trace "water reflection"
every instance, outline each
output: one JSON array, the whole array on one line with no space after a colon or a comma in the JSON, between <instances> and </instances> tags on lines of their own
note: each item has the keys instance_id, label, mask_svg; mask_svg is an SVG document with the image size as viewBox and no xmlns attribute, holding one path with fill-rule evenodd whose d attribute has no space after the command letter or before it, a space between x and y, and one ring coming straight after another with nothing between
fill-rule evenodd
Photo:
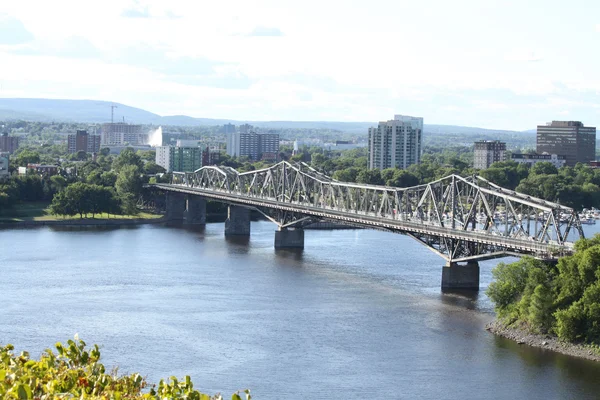
<instances>
[{"instance_id":1,"label":"water reflection","mask_svg":"<svg viewBox=\"0 0 600 400\"><path fill-rule=\"evenodd\" d=\"M440 295L440 299L443 304L462 308L464 309L473 310L477 309L477 304L480 294L480 292L476 290L452 289L444 289Z\"/></svg>"},{"instance_id":2,"label":"water reflection","mask_svg":"<svg viewBox=\"0 0 600 400\"><path fill-rule=\"evenodd\" d=\"M281 259L289 259L300 262L303 260L304 249L276 249L274 252L276 258Z\"/></svg>"}]
</instances>

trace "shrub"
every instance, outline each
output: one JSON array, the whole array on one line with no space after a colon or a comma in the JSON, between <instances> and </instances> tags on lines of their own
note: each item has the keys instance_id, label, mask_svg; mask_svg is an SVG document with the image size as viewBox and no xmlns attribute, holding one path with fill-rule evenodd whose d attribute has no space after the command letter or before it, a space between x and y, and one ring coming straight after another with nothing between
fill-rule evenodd
<instances>
[{"instance_id":1,"label":"shrub","mask_svg":"<svg viewBox=\"0 0 600 400\"><path fill-rule=\"evenodd\" d=\"M59 343L55 345L56 353L49 349L45 350L39 361L32 360L26 351L17 356L13 354L14 347L10 344L0 348L0 399L71 399L75 398L86 399L177 399L202 400L223 400L220 395L210 396L195 390L189 376L180 381L173 376L167 381L161 380L158 385L149 385L139 373L119 377L116 372L106 373L104 365L100 361L100 351L97 345L87 350L85 342L77 338L69 340L66 345ZM232 400L241 400L240 391L232 395ZM247 400L251 399L250 391L243 391Z\"/></svg>"}]
</instances>

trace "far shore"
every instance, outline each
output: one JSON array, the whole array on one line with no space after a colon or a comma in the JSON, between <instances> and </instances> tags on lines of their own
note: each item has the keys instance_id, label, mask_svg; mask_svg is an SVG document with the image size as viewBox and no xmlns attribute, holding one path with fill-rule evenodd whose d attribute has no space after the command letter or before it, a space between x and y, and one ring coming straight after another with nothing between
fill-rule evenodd
<instances>
[{"instance_id":1,"label":"far shore","mask_svg":"<svg viewBox=\"0 0 600 400\"><path fill-rule=\"evenodd\" d=\"M521 345L525 345L545 349L567 355L594 361L600 361L600 355L589 346L582 344L578 344L560 341L556 336L545 334L537 334L531 333L523 329L516 327L508 326L497 320L486 325L486 329L492 333L514 341Z\"/></svg>"},{"instance_id":2,"label":"far shore","mask_svg":"<svg viewBox=\"0 0 600 400\"><path fill-rule=\"evenodd\" d=\"M55 219L33 220L9 221L0 221L0 229L4 229L27 228L43 226L76 226L80 227L91 226L118 226L131 225L154 224L164 223L168 221L163 217L151 218L120 218L83 218L77 219L73 218L69 219Z\"/></svg>"}]
</instances>

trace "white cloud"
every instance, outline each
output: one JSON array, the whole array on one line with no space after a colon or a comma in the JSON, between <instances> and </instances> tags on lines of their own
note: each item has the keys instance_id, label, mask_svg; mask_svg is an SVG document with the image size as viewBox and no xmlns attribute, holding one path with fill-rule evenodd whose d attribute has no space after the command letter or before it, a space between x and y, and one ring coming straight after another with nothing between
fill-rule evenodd
<instances>
[{"instance_id":1,"label":"white cloud","mask_svg":"<svg viewBox=\"0 0 600 400\"><path fill-rule=\"evenodd\" d=\"M597 74L600 63L597 55L587 52L585 60L576 57L597 43L575 29L585 21L565 19L560 31L546 28L537 16L537 9L523 5L518 16L512 15L510 8L479 1L456 12L456 5L437 0L423 2L374 0L370 3L314 0L299 2L272 0L213 2L178 0L156 0L85 2L74 0L35 1L35 13L30 0L3 2L0 11L19 21L37 40L27 45L11 46L22 54L2 54L3 96L17 92L29 96L53 94L81 98L91 97L127 102L158 112L222 117L259 118L326 118L352 120L381 120L395 113L436 114L438 110L453 118L482 118L486 115L503 115L505 120L532 118L526 112L514 113L522 107L549 107L554 111L587 107L589 91L600 90ZM555 97L578 103L559 105L545 99ZM480 114L453 112L451 106L464 110L476 107ZM72 59L77 55L93 56L98 61ZM496 21L515 21L511 24L500 24ZM75 38L80 41L67 46Z\"/></svg>"},{"instance_id":2,"label":"white cloud","mask_svg":"<svg viewBox=\"0 0 600 400\"><path fill-rule=\"evenodd\" d=\"M278 28L274 27L271 27L257 26L250 32L246 35L252 37L252 36L259 37L263 36L264 37L274 37L283 36L283 35L282 31Z\"/></svg>"},{"instance_id":3,"label":"white cloud","mask_svg":"<svg viewBox=\"0 0 600 400\"><path fill-rule=\"evenodd\" d=\"M541 61L545 58L537 51L532 49L514 49L509 52L505 54L504 58L506 61L527 62L536 62Z\"/></svg>"}]
</instances>

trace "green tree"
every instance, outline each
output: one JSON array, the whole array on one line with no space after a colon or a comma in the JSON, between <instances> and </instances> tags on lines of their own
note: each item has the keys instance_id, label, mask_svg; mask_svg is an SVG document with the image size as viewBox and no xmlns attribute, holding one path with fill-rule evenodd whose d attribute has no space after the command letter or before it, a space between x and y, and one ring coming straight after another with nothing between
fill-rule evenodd
<instances>
[{"instance_id":1,"label":"green tree","mask_svg":"<svg viewBox=\"0 0 600 400\"><path fill-rule=\"evenodd\" d=\"M144 173L147 174L154 175L158 173L165 173L166 171L163 167L158 165L154 162L152 161L148 161L144 166Z\"/></svg>"},{"instance_id":2,"label":"green tree","mask_svg":"<svg viewBox=\"0 0 600 400\"><path fill-rule=\"evenodd\" d=\"M118 196L121 200L123 211L127 214L133 215L137 213L137 207L136 209L137 200L141 192L143 184L141 177L140 169L135 165L126 165L121 168L115 184Z\"/></svg>"},{"instance_id":3,"label":"green tree","mask_svg":"<svg viewBox=\"0 0 600 400\"><path fill-rule=\"evenodd\" d=\"M63 176L59 175L55 175L51 177L50 178L51 185L54 193L64 189L67 185L67 181Z\"/></svg>"},{"instance_id":4,"label":"green tree","mask_svg":"<svg viewBox=\"0 0 600 400\"><path fill-rule=\"evenodd\" d=\"M370 170L366 169L362 169L358 174L356 178L356 182L359 183L377 185L383 185L383 181L381 175L381 171L377 169Z\"/></svg>"},{"instance_id":5,"label":"green tree","mask_svg":"<svg viewBox=\"0 0 600 400\"><path fill-rule=\"evenodd\" d=\"M102 173L101 178L101 184L104 186L111 187L115 187L118 175L113 171L106 171Z\"/></svg>"},{"instance_id":6,"label":"green tree","mask_svg":"<svg viewBox=\"0 0 600 400\"><path fill-rule=\"evenodd\" d=\"M535 261L531 258L526 257L516 262L510 264L500 263L492 270L494 280L489 286L486 293L495 304L496 310L500 317L509 317L514 320L518 315L517 303L525 289L529 273L529 269L533 267Z\"/></svg>"},{"instance_id":7,"label":"green tree","mask_svg":"<svg viewBox=\"0 0 600 400\"><path fill-rule=\"evenodd\" d=\"M133 166L137 167L141 171L143 168L143 163L139 155L136 154L133 149L128 147L128 148L122 150L120 154L116 157L113 163L113 169L119 173L125 166Z\"/></svg>"},{"instance_id":8,"label":"green tree","mask_svg":"<svg viewBox=\"0 0 600 400\"><path fill-rule=\"evenodd\" d=\"M146 161L155 161L156 155L156 151L154 150L139 150L135 153L140 157L141 160Z\"/></svg>"},{"instance_id":9,"label":"green tree","mask_svg":"<svg viewBox=\"0 0 600 400\"><path fill-rule=\"evenodd\" d=\"M559 174L557 169L552 163L548 162L541 162L534 164L531 168L530 173L534 175L555 175Z\"/></svg>"},{"instance_id":10,"label":"green tree","mask_svg":"<svg viewBox=\"0 0 600 400\"><path fill-rule=\"evenodd\" d=\"M357 167L351 167L349 168L335 171L334 175L333 173L333 178L339 181L344 182L356 182L356 179L360 171Z\"/></svg>"},{"instance_id":11,"label":"green tree","mask_svg":"<svg viewBox=\"0 0 600 400\"><path fill-rule=\"evenodd\" d=\"M40 154L37 152L29 150L23 150L17 154L17 155L14 159L14 163L18 166L25 167L29 164L35 164L40 162Z\"/></svg>"},{"instance_id":12,"label":"green tree","mask_svg":"<svg viewBox=\"0 0 600 400\"><path fill-rule=\"evenodd\" d=\"M406 170L400 169L395 169L393 175L391 179L386 180L385 184L389 186L398 187L408 187L415 186L419 184L419 179L413 174Z\"/></svg>"}]
</instances>

